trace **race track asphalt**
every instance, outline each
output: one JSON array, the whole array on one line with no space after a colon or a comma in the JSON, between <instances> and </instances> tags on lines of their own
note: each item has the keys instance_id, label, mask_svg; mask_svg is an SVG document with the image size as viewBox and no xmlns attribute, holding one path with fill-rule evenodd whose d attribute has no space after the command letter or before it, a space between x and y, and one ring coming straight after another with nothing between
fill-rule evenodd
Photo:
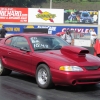
<instances>
[{"instance_id":1,"label":"race track asphalt","mask_svg":"<svg viewBox=\"0 0 100 100\"><path fill-rule=\"evenodd\" d=\"M95 86L88 86L80 87L82 86L75 87L65 86L67 87L60 86L56 86L51 89L42 89L38 87L34 78L14 72L9 76L0 76L0 100L100 100L100 84L99 84Z\"/></svg>"}]
</instances>

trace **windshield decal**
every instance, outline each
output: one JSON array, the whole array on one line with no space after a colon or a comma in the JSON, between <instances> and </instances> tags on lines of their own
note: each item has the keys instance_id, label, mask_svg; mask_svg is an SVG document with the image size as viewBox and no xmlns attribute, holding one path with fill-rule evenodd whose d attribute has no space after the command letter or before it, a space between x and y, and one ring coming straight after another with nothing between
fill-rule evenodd
<instances>
[{"instance_id":1,"label":"windshield decal","mask_svg":"<svg viewBox=\"0 0 100 100\"><path fill-rule=\"evenodd\" d=\"M50 47L46 44L36 44L35 42L34 47L35 48L48 48Z\"/></svg>"},{"instance_id":2,"label":"windshield decal","mask_svg":"<svg viewBox=\"0 0 100 100\"><path fill-rule=\"evenodd\" d=\"M34 47L35 48L49 48L48 44L46 43L41 43L44 41L39 40L38 37L32 37L31 40Z\"/></svg>"}]
</instances>

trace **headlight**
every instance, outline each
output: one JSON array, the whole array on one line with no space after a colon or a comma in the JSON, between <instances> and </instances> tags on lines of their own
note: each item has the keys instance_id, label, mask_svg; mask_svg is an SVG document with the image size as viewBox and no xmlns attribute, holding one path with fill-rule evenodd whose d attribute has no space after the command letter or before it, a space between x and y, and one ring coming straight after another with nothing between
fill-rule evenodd
<instances>
[{"instance_id":1,"label":"headlight","mask_svg":"<svg viewBox=\"0 0 100 100\"><path fill-rule=\"evenodd\" d=\"M80 20L84 20L82 17Z\"/></svg>"},{"instance_id":2,"label":"headlight","mask_svg":"<svg viewBox=\"0 0 100 100\"><path fill-rule=\"evenodd\" d=\"M61 66L59 69L59 70L64 71L83 71L83 69L81 67L77 66Z\"/></svg>"}]
</instances>

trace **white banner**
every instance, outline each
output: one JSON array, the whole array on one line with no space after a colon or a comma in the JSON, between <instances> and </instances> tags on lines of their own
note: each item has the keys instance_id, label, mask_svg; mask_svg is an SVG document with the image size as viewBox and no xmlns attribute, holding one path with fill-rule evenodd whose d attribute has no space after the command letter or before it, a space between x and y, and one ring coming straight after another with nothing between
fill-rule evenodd
<instances>
[{"instance_id":1,"label":"white banner","mask_svg":"<svg viewBox=\"0 0 100 100\"><path fill-rule=\"evenodd\" d=\"M28 8L28 22L42 23L63 23L64 21L64 9L48 9L34 8Z\"/></svg>"},{"instance_id":2,"label":"white banner","mask_svg":"<svg viewBox=\"0 0 100 100\"><path fill-rule=\"evenodd\" d=\"M83 39L74 39L74 45L77 46L83 46L90 47L91 45L91 40L87 39L89 40Z\"/></svg>"},{"instance_id":3,"label":"white banner","mask_svg":"<svg viewBox=\"0 0 100 100\"><path fill-rule=\"evenodd\" d=\"M100 12L99 10L98 17L98 25L100 25Z\"/></svg>"}]
</instances>

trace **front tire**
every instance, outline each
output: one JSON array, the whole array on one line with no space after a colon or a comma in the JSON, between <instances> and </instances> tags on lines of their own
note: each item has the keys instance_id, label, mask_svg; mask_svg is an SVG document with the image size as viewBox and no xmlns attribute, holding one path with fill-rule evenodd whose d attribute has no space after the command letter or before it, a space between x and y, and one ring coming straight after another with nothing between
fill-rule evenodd
<instances>
[{"instance_id":1,"label":"front tire","mask_svg":"<svg viewBox=\"0 0 100 100\"><path fill-rule=\"evenodd\" d=\"M36 74L36 79L38 86L44 89L49 88L51 88L53 84L52 81L50 70L48 66L44 64L40 64L37 69Z\"/></svg>"},{"instance_id":2,"label":"front tire","mask_svg":"<svg viewBox=\"0 0 100 100\"><path fill-rule=\"evenodd\" d=\"M11 74L12 71L4 67L2 63L2 60L0 60L0 76L3 76Z\"/></svg>"}]
</instances>

